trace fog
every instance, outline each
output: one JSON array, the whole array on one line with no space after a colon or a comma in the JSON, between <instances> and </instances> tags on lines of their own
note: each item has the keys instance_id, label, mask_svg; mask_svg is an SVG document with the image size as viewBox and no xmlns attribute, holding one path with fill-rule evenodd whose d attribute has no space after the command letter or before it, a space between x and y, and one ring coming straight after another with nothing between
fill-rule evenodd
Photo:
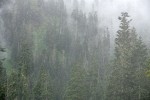
<instances>
[{"instance_id":1,"label":"fog","mask_svg":"<svg viewBox=\"0 0 150 100\"><path fill-rule=\"evenodd\" d=\"M150 39L150 12L149 14L150 6L150 0L0 0L0 100L150 100Z\"/></svg>"},{"instance_id":2,"label":"fog","mask_svg":"<svg viewBox=\"0 0 150 100\"><path fill-rule=\"evenodd\" d=\"M143 41L147 43L145 44L149 44L150 41L149 40L150 37L149 32L150 22L149 24L150 18L149 10L150 8L150 4L149 0L104 0L106 1L100 0L78 0L80 7L79 5L79 9L83 10L84 12L88 14L91 11L96 11L98 14L99 22L101 27L108 27L111 31L110 35L111 35L112 44L113 46L113 41L116 35L116 33L119 27L118 28L119 24L118 17L119 16L121 12L128 12L131 17L131 19L133 19L131 24L133 25L130 27L135 27L137 30L137 34L144 38ZM73 10L74 7L73 0L65 0L67 7L70 13L70 10ZM86 4L83 4L84 3Z\"/></svg>"},{"instance_id":3,"label":"fog","mask_svg":"<svg viewBox=\"0 0 150 100\"><path fill-rule=\"evenodd\" d=\"M150 36L149 34L149 30L150 22L149 24L150 19L150 15L149 11L150 7L150 1L148 0L104 0L106 1L100 0L79 0L79 2L85 1L84 2L86 3L84 9L82 9L86 12L92 11L93 10L98 12L99 18L99 22L105 27L109 27L109 28L113 27L113 33L110 35L113 35L114 38L116 32L118 28L119 22L118 24L118 19L117 19L121 12L128 12L132 19L133 19L132 24L133 26L137 28L137 33L141 35L144 39L145 41L149 41Z\"/></svg>"}]
</instances>

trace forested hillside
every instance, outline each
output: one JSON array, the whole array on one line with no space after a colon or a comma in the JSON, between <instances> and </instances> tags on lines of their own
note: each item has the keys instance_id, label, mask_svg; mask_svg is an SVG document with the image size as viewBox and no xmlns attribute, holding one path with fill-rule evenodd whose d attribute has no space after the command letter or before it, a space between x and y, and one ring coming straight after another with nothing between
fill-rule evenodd
<instances>
[{"instance_id":1,"label":"forested hillside","mask_svg":"<svg viewBox=\"0 0 150 100\"><path fill-rule=\"evenodd\" d=\"M137 22L140 20L133 19L131 14L126 11L120 12L120 15L112 16L106 16L117 19L118 24L113 25L114 23L108 21L107 26L104 23L103 17L98 10L99 0L96 0L92 3L87 5L87 0L11 0L7 0L7 2L0 1L1 8L0 17L0 84L0 100L150 100L150 57L149 53L150 47L148 40L146 42L132 22ZM114 32L115 28L118 30ZM88 8L92 10L87 10ZM113 27L117 26L117 28Z\"/></svg>"}]
</instances>

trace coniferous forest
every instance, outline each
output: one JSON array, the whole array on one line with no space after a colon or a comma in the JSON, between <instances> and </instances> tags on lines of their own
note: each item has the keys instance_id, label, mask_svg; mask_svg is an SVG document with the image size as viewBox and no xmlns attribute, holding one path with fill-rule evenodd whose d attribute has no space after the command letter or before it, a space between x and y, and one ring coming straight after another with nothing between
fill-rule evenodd
<instances>
[{"instance_id":1,"label":"coniferous forest","mask_svg":"<svg viewBox=\"0 0 150 100\"><path fill-rule=\"evenodd\" d=\"M149 0L82 0L0 0L0 100L150 100L150 40L149 42L150 34L149 24L150 20L149 8L150 4Z\"/></svg>"}]
</instances>

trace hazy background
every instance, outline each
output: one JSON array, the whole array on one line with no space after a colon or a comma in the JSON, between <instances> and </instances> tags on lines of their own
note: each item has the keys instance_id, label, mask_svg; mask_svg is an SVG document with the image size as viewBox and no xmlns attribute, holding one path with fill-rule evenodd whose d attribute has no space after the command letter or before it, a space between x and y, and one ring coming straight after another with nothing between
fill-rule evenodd
<instances>
[{"instance_id":1,"label":"hazy background","mask_svg":"<svg viewBox=\"0 0 150 100\"><path fill-rule=\"evenodd\" d=\"M103 100L132 100L146 100L150 100L150 78L150 60L148 64L150 49L150 28L150 13L149 15L150 4L150 0L6 0L6 2L0 0L0 68L4 71L0 71L0 99L2 94L7 94L6 97L10 100L78 100ZM127 23L130 19L132 19L131 25ZM136 32L135 33L132 27L135 27ZM119 27L120 22L122 24L120 28ZM142 40L138 37L142 36ZM130 29L125 25L130 26ZM129 14L129 20L127 14ZM127 21L123 20L127 18Z\"/></svg>"},{"instance_id":2,"label":"hazy background","mask_svg":"<svg viewBox=\"0 0 150 100\"><path fill-rule=\"evenodd\" d=\"M150 12L149 14L150 6L150 1L148 0L77 0L81 3L78 5L82 5L79 8L86 12L88 12L92 10L97 11L99 15L99 21L103 27L107 27L114 33L111 33L111 38L113 39L118 28L119 23L118 22L118 16L119 16L121 12L128 12L131 17L132 21L132 25L137 29L137 33L141 35L142 36L144 41L148 43L149 43L149 39L150 37L149 33L150 21ZM76 5L72 5L72 2L74 2L74 0L65 0L68 8L69 10L74 7L71 7Z\"/></svg>"}]
</instances>

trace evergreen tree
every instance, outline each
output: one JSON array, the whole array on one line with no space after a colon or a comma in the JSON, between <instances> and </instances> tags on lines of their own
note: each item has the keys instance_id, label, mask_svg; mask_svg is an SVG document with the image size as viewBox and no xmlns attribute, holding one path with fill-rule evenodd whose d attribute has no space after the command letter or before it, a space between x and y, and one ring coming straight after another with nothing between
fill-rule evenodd
<instances>
[{"instance_id":1,"label":"evergreen tree","mask_svg":"<svg viewBox=\"0 0 150 100\"><path fill-rule=\"evenodd\" d=\"M146 65L147 67L145 71L145 74L147 78L147 82L144 83L146 84L145 89L149 90L148 91L148 94L145 96L144 97L145 100L149 100L150 98L150 90L149 92L150 88L149 85L150 81L149 77L150 79L150 59L148 59Z\"/></svg>"},{"instance_id":2,"label":"evergreen tree","mask_svg":"<svg viewBox=\"0 0 150 100\"><path fill-rule=\"evenodd\" d=\"M54 100L54 93L53 95L54 90L52 84L52 82L49 75L48 76L48 72L43 68L45 67L41 67L40 74L37 82L34 88L34 100Z\"/></svg>"},{"instance_id":3,"label":"evergreen tree","mask_svg":"<svg viewBox=\"0 0 150 100\"><path fill-rule=\"evenodd\" d=\"M7 84L7 83L6 79L7 81L6 77L7 79L6 73L6 69L3 67L2 62L1 60L0 63L0 100L6 100L6 96Z\"/></svg>"},{"instance_id":4,"label":"evergreen tree","mask_svg":"<svg viewBox=\"0 0 150 100\"><path fill-rule=\"evenodd\" d=\"M17 92L19 84L18 81L18 71L14 70L16 71L14 71L10 74L8 78L7 89L7 99L9 100L13 100L17 99L17 96L18 92Z\"/></svg>"},{"instance_id":5,"label":"evergreen tree","mask_svg":"<svg viewBox=\"0 0 150 100\"><path fill-rule=\"evenodd\" d=\"M87 82L88 90L88 96L87 94L88 100L97 100L101 99L102 95L101 91L103 90L99 88L101 88L100 85L101 85L100 82L101 81L99 75L99 71L98 58L97 60L94 56L93 58L89 65L90 65L90 68L88 70Z\"/></svg>"},{"instance_id":6,"label":"evergreen tree","mask_svg":"<svg viewBox=\"0 0 150 100\"><path fill-rule=\"evenodd\" d=\"M135 45L135 48L132 54L131 62L134 69L134 73L133 73L135 77L135 86L134 84L135 91L134 89L135 94L133 94L133 98L135 98L132 100L141 100L146 97L148 96L149 90L146 88L144 87L150 87L148 86L147 85L148 81L146 76L145 73L147 59L148 57L147 58L148 53L147 55L147 50L146 46L142 41L140 37L138 40L137 38L137 41Z\"/></svg>"},{"instance_id":7,"label":"evergreen tree","mask_svg":"<svg viewBox=\"0 0 150 100\"><path fill-rule=\"evenodd\" d=\"M132 99L132 95L134 91L134 79L135 77L133 76L135 69L134 71L133 67L131 63L132 49L133 48L132 43L131 34L129 24L131 20L126 19L129 17L129 16L127 12L121 14L123 15L118 19L121 21L120 29L121 30L117 31L117 38L115 40L116 45L115 50L115 57L116 57L114 62L112 76L110 77L110 81L108 89L108 99L111 98L113 100L128 100Z\"/></svg>"},{"instance_id":8,"label":"evergreen tree","mask_svg":"<svg viewBox=\"0 0 150 100\"><path fill-rule=\"evenodd\" d=\"M6 100L6 95L7 91L6 93L7 89L7 77L6 70L3 65L3 60L6 60L4 59L0 59L0 99L2 100ZM0 46L0 51L1 53L6 51L5 50L5 49L1 47Z\"/></svg>"},{"instance_id":9,"label":"evergreen tree","mask_svg":"<svg viewBox=\"0 0 150 100\"><path fill-rule=\"evenodd\" d=\"M31 97L32 91L32 82L31 80L32 76L31 72L32 74L32 67L33 69L32 64L32 43L30 41L26 41L29 40L25 38L25 39L26 40L22 41L21 45L22 43L21 48L21 52L19 54L19 58L20 58L18 62L18 78L17 83L18 81L18 86L17 90L18 94L17 95L19 100L27 100L31 99L32 95Z\"/></svg>"},{"instance_id":10,"label":"evergreen tree","mask_svg":"<svg viewBox=\"0 0 150 100\"><path fill-rule=\"evenodd\" d=\"M86 84L86 74L85 70L81 64L75 64L77 65L73 66L71 77L69 82L67 86L64 98L66 100L87 100L86 94L87 92L86 87L87 89Z\"/></svg>"}]
</instances>

